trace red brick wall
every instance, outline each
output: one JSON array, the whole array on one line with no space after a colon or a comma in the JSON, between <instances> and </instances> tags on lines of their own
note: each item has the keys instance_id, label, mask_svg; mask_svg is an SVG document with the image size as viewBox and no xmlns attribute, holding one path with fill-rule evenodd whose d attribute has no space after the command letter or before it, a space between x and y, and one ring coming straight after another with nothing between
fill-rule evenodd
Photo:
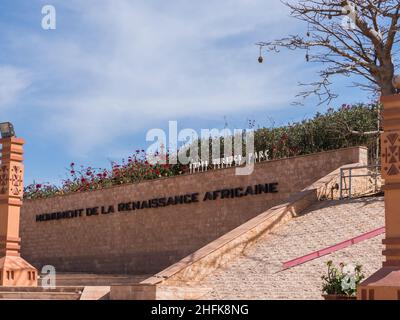
<instances>
[{"instance_id":1,"label":"red brick wall","mask_svg":"<svg viewBox=\"0 0 400 320\"><path fill-rule=\"evenodd\" d=\"M334 151L256 164L254 172L251 176L236 176L233 168L205 172L197 174L143 182L137 184L114 187L103 190L62 196L46 199L25 201L22 208L21 222L22 256L39 269L46 264L55 265L57 272L129 273L136 274L157 272L271 207L280 203L292 193L300 190L344 164L366 162L368 151L364 148L350 148ZM199 193L199 202L188 204L123 212L117 212L118 203L181 195L187 193ZM204 192L244 186L278 182L278 193L268 193L238 198L202 202ZM36 215L47 213L113 205L116 209L115 213L90 216L83 215L77 218L36 222Z\"/></svg>"}]
</instances>

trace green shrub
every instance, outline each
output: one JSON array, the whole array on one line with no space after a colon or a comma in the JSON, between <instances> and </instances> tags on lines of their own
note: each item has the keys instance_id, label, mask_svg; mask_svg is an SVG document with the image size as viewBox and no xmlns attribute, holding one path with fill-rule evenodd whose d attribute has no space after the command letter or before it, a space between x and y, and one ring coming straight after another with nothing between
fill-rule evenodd
<instances>
[{"instance_id":1,"label":"green shrub","mask_svg":"<svg viewBox=\"0 0 400 320\"><path fill-rule=\"evenodd\" d=\"M275 128L260 128L255 131L255 151L268 151L269 159L277 159L361 145L369 148L369 155L370 161L374 161L377 148L377 135L360 135L354 134L350 131L369 132L378 130L378 122L379 106L374 104L368 105L360 104L356 105L344 105L337 110L330 109L324 114L318 113L311 119ZM170 165L152 165L148 163L144 150L136 150L133 155L126 160L122 160L122 164L112 163L110 169L97 169L90 167L82 167L78 170L73 162L68 173L68 178L58 186L40 183L31 184L26 187L24 196L27 200L84 191L101 189L107 187L129 183L134 183L142 181L185 174L189 171L188 166L180 164ZM224 138L220 138L221 148L221 157L223 157ZM251 121L251 127L255 122ZM209 143L213 143L210 138Z\"/></svg>"}]
</instances>

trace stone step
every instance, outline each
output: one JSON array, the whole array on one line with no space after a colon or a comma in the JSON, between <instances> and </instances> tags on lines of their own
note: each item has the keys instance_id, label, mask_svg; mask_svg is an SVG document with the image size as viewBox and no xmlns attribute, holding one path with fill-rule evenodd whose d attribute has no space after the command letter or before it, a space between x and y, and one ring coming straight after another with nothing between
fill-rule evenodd
<instances>
[{"instance_id":1,"label":"stone step","mask_svg":"<svg viewBox=\"0 0 400 320\"><path fill-rule=\"evenodd\" d=\"M84 274L57 274L56 279L56 285L59 286L107 286L115 284L133 284L138 283L149 277L149 275L116 275Z\"/></svg>"},{"instance_id":2,"label":"stone step","mask_svg":"<svg viewBox=\"0 0 400 320\"><path fill-rule=\"evenodd\" d=\"M83 286L61 286L53 289L40 287L0 287L0 299L11 300L75 300L79 300L84 288Z\"/></svg>"},{"instance_id":3,"label":"stone step","mask_svg":"<svg viewBox=\"0 0 400 320\"><path fill-rule=\"evenodd\" d=\"M49 293L79 293L83 291L84 287L82 286L60 286L55 288L33 287L0 287L0 293L6 292L10 293L15 292L31 292L40 293L44 292Z\"/></svg>"},{"instance_id":4,"label":"stone step","mask_svg":"<svg viewBox=\"0 0 400 320\"><path fill-rule=\"evenodd\" d=\"M79 300L81 293L73 292L33 292L35 291L30 292L22 291L18 292L6 291L0 291L0 299L11 300Z\"/></svg>"},{"instance_id":5,"label":"stone step","mask_svg":"<svg viewBox=\"0 0 400 320\"><path fill-rule=\"evenodd\" d=\"M138 282L134 282L123 279L117 280L119 279L75 279L73 280L63 280L57 281L57 285L68 286L75 286L79 285L86 286L107 286L121 284L127 284L131 283L134 284Z\"/></svg>"}]
</instances>

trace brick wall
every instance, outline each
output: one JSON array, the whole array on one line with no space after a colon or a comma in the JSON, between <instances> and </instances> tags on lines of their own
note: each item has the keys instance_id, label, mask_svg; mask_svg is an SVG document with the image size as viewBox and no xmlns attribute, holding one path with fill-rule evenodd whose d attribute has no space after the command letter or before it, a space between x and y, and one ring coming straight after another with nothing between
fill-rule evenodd
<instances>
[{"instance_id":1,"label":"brick wall","mask_svg":"<svg viewBox=\"0 0 400 320\"><path fill-rule=\"evenodd\" d=\"M253 174L249 176L235 176L235 168L230 168L127 185L96 191L62 196L46 199L25 201L22 208L21 221L22 256L39 269L46 264L55 265L57 272L75 272L148 274L159 271L273 206L280 203L291 194L304 188L344 164L366 162L368 151L364 148L349 148L317 154L267 162L256 164ZM199 202L164 207L125 211L118 211L118 204L143 200L188 194L199 193ZM204 194L209 191L278 182L278 193L265 193L230 199L222 199L203 201ZM110 204L116 209L114 213L86 216L85 209L80 217L65 219L42 221L36 222L37 215L90 208L104 206L107 211Z\"/></svg>"}]
</instances>

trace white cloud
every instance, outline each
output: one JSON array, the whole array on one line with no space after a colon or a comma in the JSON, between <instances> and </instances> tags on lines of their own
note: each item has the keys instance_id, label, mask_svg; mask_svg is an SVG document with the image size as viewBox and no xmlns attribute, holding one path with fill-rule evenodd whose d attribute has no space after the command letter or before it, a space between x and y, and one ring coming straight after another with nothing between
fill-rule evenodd
<instances>
[{"instance_id":1,"label":"white cloud","mask_svg":"<svg viewBox=\"0 0 400 320\"><path fill-rule=\"evenodd\" d=\"M0 111L8 107L11 103L15 102L22 93L30 84L29 76L27 72L21 69L12 66L4 65L0 65Z\"/></svg>"},{"instance_id":2,"label":"white cloud","mask_svg":"<svg viewBox=\"0 0 400 320\"><path fill-rule=\"evenodd\" d=\"M258 65L256 61L258 51L253 42L278 36L292 29L286 8L280 1L248 0L172 1L81 1L73 0L65 4L61 2L54 4L57 10L57 30L33 34L25 42L35 64L36 86L46 88L41 92L36 88L36 104L42 107L46 129L69 141L69 145L76 153L82 153L103 143L110 143L117 137L134 133L143 128L152 128L155 122L172 120L204 114L220 115L244 112L248 110L272 109L290 103L296 90L296 69L298 61L284 61L284 56L276 59L277 64Z\"/></svg>"}]
</instances>

